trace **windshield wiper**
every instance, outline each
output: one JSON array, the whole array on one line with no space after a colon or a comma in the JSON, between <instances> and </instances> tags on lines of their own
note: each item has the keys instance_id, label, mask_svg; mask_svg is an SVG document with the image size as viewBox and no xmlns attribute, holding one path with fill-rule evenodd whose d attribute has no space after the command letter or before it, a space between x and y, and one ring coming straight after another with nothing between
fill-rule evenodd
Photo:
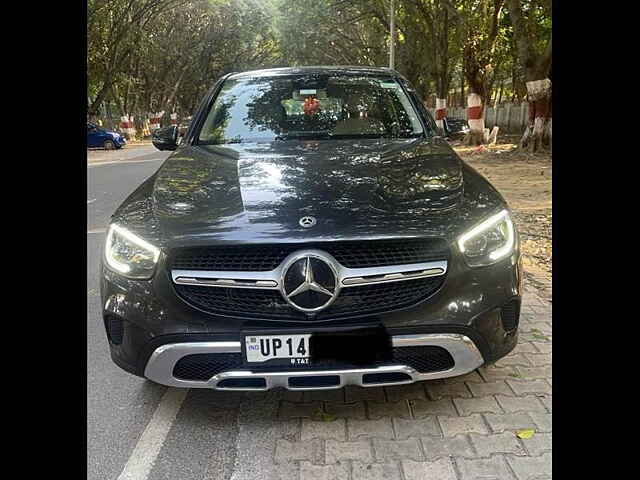
<instances>
[{"instance_id":1,"label":"windshield wiper","mask_svg":"<svg viewBox=\"0 0 640 480\"><path fill-rule=\"evenodd\" d=\"M330 138L335 139L365 139L386 138L391 138L389 134L383 133L372 133L370 134L330 134Z\"/></svg>"},{"instance_id":2,"label":"windshield wiper","mask_svg":"<svg viewBox=\"0 0 640 480\"><path fill-rule=\"evenodd\" d=\"M278 140L307 139L327 139L331 137L327 131L294 131L290 132L276 136L275 139Z\"/></svg>"}]
</instances>

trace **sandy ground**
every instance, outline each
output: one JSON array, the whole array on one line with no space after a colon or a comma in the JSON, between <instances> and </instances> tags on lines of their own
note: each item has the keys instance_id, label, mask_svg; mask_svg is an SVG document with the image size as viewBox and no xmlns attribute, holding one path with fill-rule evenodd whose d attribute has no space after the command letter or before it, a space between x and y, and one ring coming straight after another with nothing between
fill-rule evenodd
<instances>
[{"instance_id":1,"label":"sandy ground","mask_svg":"<svg viewBox=\"0 0 640 480\"><path fill-rule=\"evenodd\" d=\"M515 222L520 233L525 273L550 276L552 271L551 231L552 209L552 161L550 153L539 153L533 154L515 150L519 136L503 136L496 145L477 147L462 147L459 141L451 144L462 158L488 179L503 195L513 211Z\"/></svg>"}]
</instances>

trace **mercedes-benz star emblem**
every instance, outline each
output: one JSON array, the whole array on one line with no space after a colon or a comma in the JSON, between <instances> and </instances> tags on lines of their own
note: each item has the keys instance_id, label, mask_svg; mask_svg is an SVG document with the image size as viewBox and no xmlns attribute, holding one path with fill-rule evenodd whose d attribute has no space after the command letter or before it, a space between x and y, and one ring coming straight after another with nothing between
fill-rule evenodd
<instances>
[{"instance_id":1,"label":"mercedes-benz star emblem","mask_svg":"<svg viewBox=\"0 0 640 480\"><path fill-rule=\"evenodd\" d=\"M311 254L307 254L296 259L285 269L283 280L283 295L286 301L295 308L306 313L313 313L323 309L330 305L338 294L335 269L327 260Z\"/></svg>"},{"instance_id":2,"label":"mercedes-benz star emblem","mask_svg":"<svg viewBox=\"0 0 640 480\"><path fill-rule=\"evenodd\" d=\"M316 218L312 216L305 216L301 218L300 217L299 223L302 227L307 228L313 227L317 222Z\"/></svg>"}]
</instances>

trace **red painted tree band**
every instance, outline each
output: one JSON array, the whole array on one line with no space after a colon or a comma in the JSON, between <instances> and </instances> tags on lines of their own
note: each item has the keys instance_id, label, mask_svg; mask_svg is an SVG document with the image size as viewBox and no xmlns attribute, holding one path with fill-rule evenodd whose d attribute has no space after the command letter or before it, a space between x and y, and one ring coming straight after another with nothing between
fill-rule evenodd
<instances>
[{"instance_id":1,"label":"red painted tree band","mask_svg":"<svg viewBox=\"0 0 640 480\"><path fill-rule=\"evenodd\" d=\"M478 105L480 106L468 107L467 112L468 121L469 120L477 120L482 118L482 105Z\"/></svg>"},{"instance_id":2,"label":"red painted tree band","mask_svg":"<svg viewBox=\"0 0 640 480\"><path fill-rule=\"evenodd\" d=\"M529 123L533 123L536 118L544 118L549 116L549 104L547 99L541 99L543 100L529 101L528 117Z\"/></svg>"},{"instance_id":3,"label":"red painted tree band","mask_svg":"<svg viewBox=\"0 0 640 480\"><path fill-rule=\"evenodd\" d=\"M437 120L441 120L445 118L446 116L446 108L442 108L444 109L437 109L435 112L435 119Z\"/></svg>"}]
</instances>

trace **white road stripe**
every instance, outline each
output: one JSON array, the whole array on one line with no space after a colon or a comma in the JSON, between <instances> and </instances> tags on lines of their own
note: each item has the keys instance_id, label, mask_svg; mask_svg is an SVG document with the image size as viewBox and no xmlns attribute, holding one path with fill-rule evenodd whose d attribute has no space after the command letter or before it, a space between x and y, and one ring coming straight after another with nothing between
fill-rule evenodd
<instances>
[{"instance_id":1,"label":"white road stripe","mask_svg":"<svg viewBox=\"0 0 640 480\"><path fill-rule=\"evenodd\" d=\"M168 388L157 407L150 421L139 439L122 472L117 480L144 480L148 477L173 423L188 392L188 389L176 388Z\"/></svg>"},{"instance_id":2,"label":"white road stripe","mask_svg":"<svg viewBox=\"0 0 640 480\"><path fill-rule=\"evenodd\" d=\"M87 166L89 168L100 166L118 164L144 163L151 162L155 162L160 161L165 159L150 159L146 160L126 160L106 161L102 162L98 161L92 163L88 163Z\"/></svg>"},{"instance_id":3,"label":"white road stripe","mask_svg":"<svg viewBox=\"0 0 640 480\"><path fill-rule=\"evenodd\" d=\"M104 233L106 232L106 228L96 228L92 229L87 230L87 234L95 234Z\"/></svg>"},{"instance_id":4,"label":"white road stripe","mask_svg":"<svg viewBox=\"0 0 640 480\"><path fill-rule=\"evenodd\" d=\"M95 197L94 199L88 200L87 199L87 204L88 204L92 203L96 201Z\"/></svg>"}]
</instances>

